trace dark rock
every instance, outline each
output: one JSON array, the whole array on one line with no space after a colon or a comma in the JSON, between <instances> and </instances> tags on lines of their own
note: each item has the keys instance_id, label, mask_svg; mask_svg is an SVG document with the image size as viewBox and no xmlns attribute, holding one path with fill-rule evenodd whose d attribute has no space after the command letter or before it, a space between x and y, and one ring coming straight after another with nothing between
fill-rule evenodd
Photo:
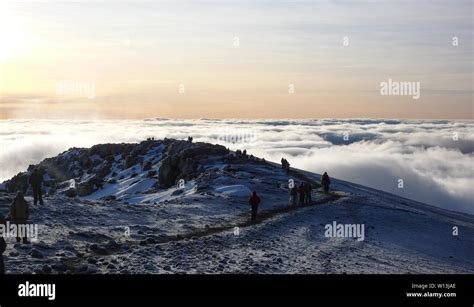
<instances>
[{"instance_id":1,"label":"dark rock","mask_svg":"<svg viewBox=\"0 0 474 307\"><path fill-rule=\"evenodd\" d=\"M119 144L101 144L93 146L88 150L88 154L89 156L98 155L103 158L105 158L119 154L129 149L133 148L134 144L128 144L123 143Z\"/></svg>"},{"instance_id":2,"label":"dark rock","mask_svg":"<svg viewBox=\"0 0 474 307\"><path fill-rule=\"evenodd\" d=\"M143 171L147 171L151 170L152 166L152 165L151 161L147 161L143 166L142 169Z\"/></svg>"},{"instance_id":3,"label":"dark rock","mask_svg":"<svg viewBox=\"0 0 474 307\"><path fill-rule=\"evenodd\" d=\"M109 195L102 197L99 199L106 201L112 201L116 200L116 196L114 195Z\"/></svg>"},{"instance_id":4,"label":"dark rock","mask_svg":"<svg viewBox=\"0 0 474 307\"><path fill-rule=\"evenodd\" d=\"M91 244L89 247L90 250L95 253L99 255L108 255L109 253L109 252L106 248L98 246L97 244Z\"/></svg>"},{"instance_id":5,"label":"dark rock","mask_svg":"<svg viewBox=\"0 0 474 307\"><path fill-rule=\"evenodd\" d=\"M90 257L92 258L88 258L87 261L88 263L93 264L97 264L98 260L96 258Z\"/></svg>"},{"instance_id":6,"label":"dark rock","mask_svg":"<svg viewBox=\"0 0 474 307\"><path fill-rule=\"evenodd\" d=\"M94 192L95 188L93 184L90 182L82 182L77 185L76 192L78 196L85 196L89 195Z\"/></svg>"},{"instance_id":7,"label":"dark rock","mask_svg":"<svg viewBox=\"0 0 474 307\"><path fill-rule=\"evenodd\" d=\"M97 189L102 187L103 183L103 179L97 175L92 175L91 177L77 184L76 185L76 191L78 196L85 196L89 195L97 190Z\"/></svg>"},{"instance_id":8,"label":"dark rock","mask_svg":"<svg viewBox=\"0 0 474 307\"><path fill-rule=\"evenodd\" d=\"M122 245L118 243L114 240L111 240L107 242L104 247L109 250L112 251L114 251L120 248L121 246Z\"/></svg>"},{"instance_id":9,"label":"dark rock","mask_svg":"<svg viewBox=\"0 0 474 307\"><path fill-rule=\"evenodd\" d=\"M28 186L28 181L29 173L24 172L16 175L6 182L6 186L7 190L9 193L13 193L19 191L23 191L21 192L26 193Z\"/></svg>"},{"instance_id":10,"label":"dark rock","mask_svg":"<svg viewBox=\"0 0 474 307\"><path fill-rule=\"evenodd\" d=\"M166 187L170 187L175 184L177 178L180 173L178 157L174 157L168 156L163 160L161 165L160 170L158 177L160 184L162 184Z\"/></svg>"},{"instance_id":11,"label":"dark rock","mask_svg":"<svg viewBox=\"0 0 474 307\"><path fill-rule=\"evenodd\" d=\"M70 188L68 189L64 192L65 196L72 198L76 197L77 193L76 194L76 189L74 188Z\"/></svg>"},{"instance_id":12,"label":"dark rock","mask_svg":"<svg viewBox=\"0 0 474 307\"><path fill-rule=\"evenodd\" d=\"M56 271L61 273L66 271L67 270L67 266L65 264L61 263L57 263L52 265L52 269L54 269Z\"/></svg>"},{"instance_id":13,"label":"dark rock","mask_svg":"<svg viewBox=\"0 0 474 307\"><path fill-rule=\"evenodd\" d=\"M38 250L36 249L32 249L30 253L30 255L32 258L43 259L44 257L42 253Z\"/></svg>"},{"instance_id":14,"label":"dark rock","mask_svg":"<svg viewBox=\"0 0 474 307\"><path fill-rule=\"evenodd\" d=\"M140 162L144 159L140 157L139 156L130 154L130 155L126 157L125 162L125 168L129 168L137 164L142 163Z\"/></svg>"},{"instance_id":15,"label":"dark rock","mask_svg":"<svg viewBox=\"0 0 474 307\"><path fill-rule=\"evenodd\" d=\"M50 274L52 272L52 268L48 265L44 265L42 268L42 272L46 274Z\"/></svg>"},{"instance_id":16,"label":"dark rock","mask_svg":"<svg viewBox=\"0 0 474 307\"><path fill-rule=\"evenodd\" d=\"M147 177L149 178L153 177L157 175L157 171L153 170L151 170L147 173Z\"/></svg>"}]
</instances>

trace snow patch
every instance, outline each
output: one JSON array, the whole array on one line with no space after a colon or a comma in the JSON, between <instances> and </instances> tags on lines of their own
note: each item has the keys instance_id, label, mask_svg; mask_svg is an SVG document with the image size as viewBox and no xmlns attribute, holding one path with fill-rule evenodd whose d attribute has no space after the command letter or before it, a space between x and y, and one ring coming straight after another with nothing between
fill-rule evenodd
<instances>
[{"instance_id":1,"label":"snow patch","mask_svg":"<svg viewBox=\"0 0 474 307\"><path fill-rule=\"evenodd\" d=\"M247 187L243 185L229 185L227 186L223 186L217 187L213 190L217 193L219 193L225 195L229 197L249 197L251 193L251 190Z\"/></svg>"}]
</instances>

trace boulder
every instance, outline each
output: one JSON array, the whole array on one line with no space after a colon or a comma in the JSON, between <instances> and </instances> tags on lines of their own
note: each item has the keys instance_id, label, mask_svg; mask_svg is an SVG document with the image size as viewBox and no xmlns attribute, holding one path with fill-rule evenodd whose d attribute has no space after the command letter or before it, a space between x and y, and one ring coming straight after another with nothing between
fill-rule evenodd
<instances>
[{"instance_id":1,"label":"boulder","mask_svg":"<svg viewBox=\"0 0 474 307\"><path fill-rule=\"evenodd\" d=\"M77 195L82 197L83 196L87 196L93 193L95 190L94 184L88 181L84 181L86 182L82 182L77 185L76 190Z\"/></svg>"},{"instance_id":2,"label":"boulder","mask_svg":"<svg viewBox=\"0 0 474 307\"><path fill-rule=\"evenodd\" d=\"M65 196L69 197L71 198L76 197L77 193L76 194L76 189L72 187L68 189L64 192Z\"/></svg>"},{"instance_id":3,"label":"boulder","mask_svg":"<svg viewBox=\"0 0 474 307\"><path fill-rule=\"evenodd\" d=\"M43 255L39 250L35 249L32 249L30 253L30 256L33 258L41 259L45 257Z\"/></svg>"},{"instance_id":4,"label":"boulder","mask_svg":"<svg viewBox=\"0 0 474 307\"><path fill-rule=\"evenodd\" d=\"M161 164L160 169L158 176L159 183L165 186L166 187L170 187L175 184L177 178L180 174L179 163L179 159L175 156L169 156L164 159L163 160Z\"/></svg>"},{"instance_id":5,"label":"boulder","mask_svg":"<svg viewBox=\"0 0 474 307\"><path fill-rule=\"evenodd\" d=\"M92 176L85 180L76 184L76 192L78 196L85 196L89 195L94 192L98 189L102 187L103 183L103 179L100 177L96 175L92 175Z\"/></svg>"},{"instance_id":6,"label":"boulder","mask_svg":"<svg viewBox=\"0 0 474 307\"><path fill-rule=\"evenodd\" d=\"M143 158L136 155L131 154L127 156L125 162L125 168L129 168L133 166L142 162Z\"/></svg>"},{"instance_id":7,"label":"boulder","mask_svg":"<svg viewBox=\"0 0 474 307\"><path fill-rule=\"evenodd\" d=\"M91 251L99 255L105 255L109 254L106 248L102 247L97 244L91 244L89 248L90 248Z\"/></svg>"}]
</instances>

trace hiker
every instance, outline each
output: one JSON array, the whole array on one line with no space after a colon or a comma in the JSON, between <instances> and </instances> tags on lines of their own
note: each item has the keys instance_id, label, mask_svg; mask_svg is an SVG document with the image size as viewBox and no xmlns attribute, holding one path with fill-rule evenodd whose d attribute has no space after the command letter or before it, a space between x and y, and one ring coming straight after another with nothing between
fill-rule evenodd
<instances>
[{"instance_id":1,"label":"hiker","mask_svg":"<svg viewBox=\"0 0 474 307\"><path fill-rule=\"evenodd\" d=\"M305 204L305 200L306 188L304 182L301 182L301 183L298 190L299 192L299 198L300 206L304 206Z\"/></svg>"},{"instance_id":2,"label":"hiker","mask_svg":"<svg viewBox=\"0 0 474 307\"><path fill-rule=\"evenodd\" d=\"M6 274L5 273L5 269L3 257L3 253L5 252L6 248L6 242L4 236L7 234L3 233L0 233L0 275ZM0 216L0 225L3 225L4 227L3 228L5 229L5 219L3 215L1 213Z\"/></svg>"},{"instance_id":3,"label":"hiker","mask_svg":"<svg viewBox=\"0 0 474 307\"><path fill-rule=\"evenodd\" d=\"M288 174L289 174L290 166L289 162L284 158L282 158L281 161L282 166L282 170L283 170Z\"/></svg>"},{"instance_id":4,"label":"hiker","mask_svg":"<svg viewBox=\"0 0 474 307\"><path fill-rule=\"evenodd\" d=\"M329 193L330 178L329 177L327 173L328 172L324 172L324 173L321 178L321 184L323 188L324 193Z\"/></svg>"},{"instance_id":5,"label":"hiker","mask_svg":"<svg viewBox=\"0 0 474 307\"><path fill-rule=\"evenodd\" d=\"M251 219L252 221L256 221L257 217L257 214L258 206L261 201L260 197L258 196L256 191L253 191L252 195L249 199L249 203L251 206Z\"/></svg>"},{"instance_id":6,"label":"hiker","mask_svg":"<svg viewBox=\"0 0 474 307\"><path fill-rule=\"evenodd\" d=\"M312 188L310 183L308 182L306 182L305 187L305 200L306 204L310 205L309 204L311 203L311 196Z\"/></svg>"},{"instance_id":7,"label":"hiker","mask_svg":"<svg viewBox=\"0 0 474 307\"><path fill-rule=\"evenodd\" d=\"M10 215L11 223L17 225L17 235L16 240L18 244L22 240L24 244L29 243L27 239L26 233L24 233L24 237L22 238L19 237L20 233L19 232L20 225L26 225L28 221L29 215L29 208L28 204L24 198L23 193L24 192L18 191L16 196L12 203L10 210Z\"/></svg>"},{"instance_id":8,"label":"hiker","mask_svg":"<svg viewBox=\"0 0 474 307\"><path fill-rule=\"evenodd\" d=\"M37 205L38 199L41 206L42 204L43 206L42 191L42 186L43 176L41 172L38 168L35 168L32 172L30 176L28 181L31 186L32 186L34 201L34 205Z\"/></svg>"},{"instance_id":9,"label":"hiker","mask_svg":"<svg viewBox=\"0 0 474 307\"><path fill-rule=\"evenodd\" d=\"M291 201L291 205L292 207L296 207L297 203L297 201L298 189L296 185L292 187L290 191L291 199L290 197Z\"/></svg>"},{"instance_id":10,"label":"hiker","mask_svg":"<svg viewBox=\"0 0 474 307\"><path fill-rule=\"evenodd\" d=\"M290 170L290 164L285 158L286 169L286 173L289 174Z\"/></svg>"}]
</instances>

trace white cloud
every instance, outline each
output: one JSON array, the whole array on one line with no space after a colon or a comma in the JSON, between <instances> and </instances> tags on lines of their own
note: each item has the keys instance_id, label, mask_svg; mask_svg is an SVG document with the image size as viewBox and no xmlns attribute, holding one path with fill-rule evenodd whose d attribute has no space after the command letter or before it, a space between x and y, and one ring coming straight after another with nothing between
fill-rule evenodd
<instances>
[{"instance_id":1,"label":"white cloud","mask_svg":"<svg viewBox=\"0 0 474 307\"><path fill-rule=\"evenodd\" d=\"M203 120L94 121L12 120L0 122L0 137L2 148L0 155L0 181L8 178L46 157L55 155L71 147L88 147L98 143L125 142L137 142L151 136L158 138L176 138L183 139L193 135L195 141L222 143L232 149L246 149L250 153L277 162L284 156L296 167L320 173L327 170L332 177L354 182L448 209L474 213L473 192L474 123L470 121L387 121L366 119L354 120L257 120L253 121L239 120ZM227 139L232 140L237 136L253 136L241 138L247 143L225 143L221 133L232 133ZM404 189L397 188L397 179L404 179ZM343 137L345 132L348 137L347 141ZM455 134L459 139L453 140Z\"/></svg>"}]
</instances>

